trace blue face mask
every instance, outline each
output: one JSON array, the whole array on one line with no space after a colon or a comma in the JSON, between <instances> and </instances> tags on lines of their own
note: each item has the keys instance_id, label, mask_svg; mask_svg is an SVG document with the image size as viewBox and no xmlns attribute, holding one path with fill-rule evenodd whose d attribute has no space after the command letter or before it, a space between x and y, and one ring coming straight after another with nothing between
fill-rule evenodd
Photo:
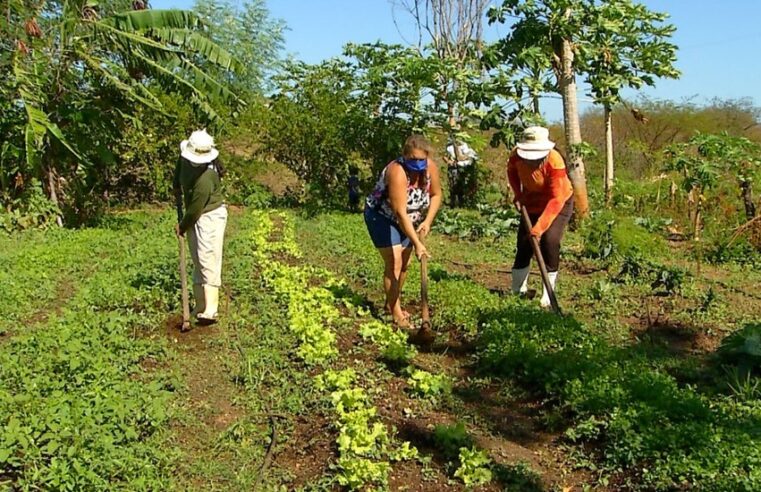
<instances>
[{"instance_id":1,"label":"blue face mask","mask_svg":"<svg viewBox=\"0 0 761 492\"><path fill-rule=\"evenodd\" d=\"M399 161L408 171L421 172L426 170L428 165L428 159L412 159L400 158Z\"/></svg>"}]
</instances>

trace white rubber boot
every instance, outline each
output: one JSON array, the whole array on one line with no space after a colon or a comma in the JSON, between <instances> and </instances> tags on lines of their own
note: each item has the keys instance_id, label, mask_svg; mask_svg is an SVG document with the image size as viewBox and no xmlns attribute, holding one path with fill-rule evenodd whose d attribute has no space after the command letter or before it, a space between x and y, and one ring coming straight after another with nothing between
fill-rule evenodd
<instances>
[{"instance_id":1,"label":"white rubber boot","mask_svg":"<svg viewBox=\"0 0 761 492\"><path fill-rule=\"evenodd\" d=\"M511 274L512 280L512 292L515 294L526 294L528 289L528 279L530 271L530 266L520 269L513 269Z\"/></svg>"},{"instance_id":2,"label":"white rubber boot","mask_svg":"<svg viewBox=\"0 0 761 492\"><path fill-rule=\"evenodd\" d=\"M540 303L541 307L546 308L551 306L549 294L545 286L543 284L543 294L541 298ZM549 272L548 275L550 284L554 292L558 274L558 272Z\"/></svg>"},{"instance_id":3,"label":"white rubber boot","mask_svg":"<svg viewBox=\"0 0 761 492\"><path fill-rule=\"evenodd\" d=\"M200 284L193 284L194 307L192 312L192 316L196 316L200 313L204 312L205 308L205 298L203 286Z\"/></svg>"},{"instance_id":4,"label":"white rubber boot","mask_svg":"<svg viewBox=\"0 0 761 492\"><path fill-rule=\"evenodd\" d=\"M219 287L216 287L208 285L203 285L204 296L205 300L205 310L197 315L198 322L205 325L212 324L217 321L219 293Z\"/></svg>"}]
</instances>

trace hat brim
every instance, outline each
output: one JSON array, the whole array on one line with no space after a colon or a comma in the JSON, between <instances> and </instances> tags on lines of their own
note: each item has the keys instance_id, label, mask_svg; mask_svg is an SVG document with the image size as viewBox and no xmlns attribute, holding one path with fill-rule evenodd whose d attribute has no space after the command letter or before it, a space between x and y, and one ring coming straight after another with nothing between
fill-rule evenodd
<instances>
[{"instance_id":1,"label":"hat brim","mask_svg":"<svg viewBox=\"0 0 761 492\"><path fill-rule=\"evenodd\" d=\"M517 151L518 156L526 160L535 160L544 159L549 154L552 149L540 150L526 150L518 148Z\"/></svg>"},{"instance_id":2,"label":"hat brim","mask_svg":"<svg viewBox=\"0 0 761 492\"><path fill-rule=\"evenodd\" d=\"M549 153L555 147L555 143L549 140L542 140L544 141L532 142L517 142L517 152L520 157L527 160L537 160L546 157Z\"/></svg>"},{"instance_id":3,"label":"hat brim","mask_svg":"<svg viewBox=\"0 0 761 492\"><path fill-rule=\"evenodd\" d=\"M198 154L191 151L187 148L188 141L186 140L181 143L180 147L181 149L181 156L192 163L201 165L210 163L217 159L219 155L219 151L217 149L213 148L208 152L202 154Z\"/></svg>"}]
</instances>

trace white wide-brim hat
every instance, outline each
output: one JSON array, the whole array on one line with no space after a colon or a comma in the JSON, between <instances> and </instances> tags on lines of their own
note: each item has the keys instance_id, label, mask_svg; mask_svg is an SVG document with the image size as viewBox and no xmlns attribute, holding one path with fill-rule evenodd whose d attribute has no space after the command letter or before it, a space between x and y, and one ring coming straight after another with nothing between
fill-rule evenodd
<instances>
[{"instance_id":1,"label":"white wide-brim hat","mask_svg":"<svg viewBox=\"0 0 761 492\"><path fill-rule=\"evenodd\" d=\"M549 140L549 130L543 127L536 126L526 128L523 133L521 139L517 144L517 154L522 158L528 160L537 160L545 158L555 146L555 143Z\"/></svg>"},{"instance_id":2,"label":"white wide-brim hat","mask_svg":"<svg viewBox=\"0 0 761 492\"><path fill-rule=\"evenodd\" d=\"M189 139L182 141L180 145L181 152L181 156L193 164L201 165L210 163L219 157L219 152L214 146L214 139L204 130L199 130L192 133Z\"/></svg>"}]
</instances>

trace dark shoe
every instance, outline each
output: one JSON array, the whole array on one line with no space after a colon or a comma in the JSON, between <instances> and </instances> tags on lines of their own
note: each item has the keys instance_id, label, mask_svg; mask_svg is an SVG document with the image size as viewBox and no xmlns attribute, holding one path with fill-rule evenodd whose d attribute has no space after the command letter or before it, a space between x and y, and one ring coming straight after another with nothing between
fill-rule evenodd
<instances>
[{"instance_id":1,"label":"dark shoe","mask_svg":"<svg viewBox=\"0 0 761 492\"><path fill-rule=\"evenodd\" d=\"M537 295L537 290L535 289L530 289L525 292L520 294L521 299L533 300Z\"/></svg>"},{"instance_id":2,"label":"dark shoe","mask_svg":"<svg viewBox=\"0 0 761 492\"><path fill-rule=\"evenodd\" d=\"M212 318L202 316L202 312L201 314L197 316L197 324L201 326L208 326L216 324L218 320L217 319L216 317Z\"/></svg>"}]
</instances>

